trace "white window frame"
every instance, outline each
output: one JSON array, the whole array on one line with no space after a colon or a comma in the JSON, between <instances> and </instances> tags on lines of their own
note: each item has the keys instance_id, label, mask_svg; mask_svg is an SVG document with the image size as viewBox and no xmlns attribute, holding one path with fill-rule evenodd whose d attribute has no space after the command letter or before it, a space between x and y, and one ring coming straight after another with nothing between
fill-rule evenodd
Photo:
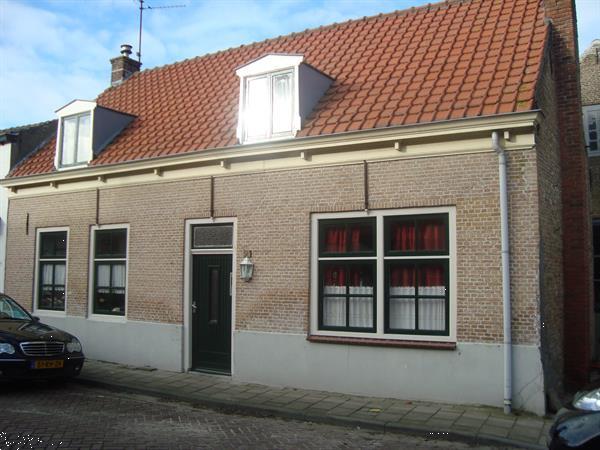
<instances>
[{"instance_id":1,"label":"white window frame","mask_svg":"<svg viewBox=\"0 0 600 450\"><path fill-rule=\"evenodd\" d=\"M246 144L282 140L290 137L294 137L301 127L301 119L299 109L299 67L304 58L300 55L269 54L242 67L236 70L236 73L240 79L238 123L236 134L241 144ZM247 139L247 132L245 117L247 94L247 81L262 76L269 76L269 99L270 111L272 111L272 77L286 72L291 72L292 76L292 127L291 132L273 134L272 132L268 133L267 137ZM272 130L273 121L270 117L269 125L269 129Z\"/></svg>"},{"instance_id":2,"label":"white window frame","mask_svg":"<svg viewBox=\"0 0 600 450\"><path fill-rule=\"evenodd\" d=\"M243 107L243 129L242 134L244 142L257 142L269 140L274 140L293 136L294 132L294 128L293 119L296 108L296 100L294 95L296 82L297 77L293 68L288 68L280 71L265 73L244 78L244 89L243 94L244 98ZM267 102L268 106L268 115L266 136L260 137L248 137L248 129L246 120L249 103L249 87L250 81L266 77L268 94ZM288 131L273 133L273 80L276 76L288 74L291 76L291 97L290 95L291 104L289 104L291 116L290 130Z\"/></svg>"},{"instance_id":3,"label":"white window frame","mask_svg":"<svg viewBox=\"0 0 600 450\"><path fill-rule=\"evenodd\" d=\"M90 246L88 284L88 318L93 320L111 322L127 322L128 306L129 278L129 257L130 235L130 224L111 224L109 225L93 225L90 229ZM123 315L114 315L98 314L94 313L94 303L95 265L96 261L111 260L121 260L125 261L125 310ZM95 235L96 231L105 230L112 229L126 229L126 258L95 258Z\"/></svg>"},{"instance_id":4,"label":"white window frame","mask_svg":"<svg viewBox=\"0 0 600 450\"><path fill-rule=\"evenodd\" d=\"M365 212L326 213L314 213L311 217L311 250L310 315L310 334L320 336L379 339L405 341L456 342L457 297L456 292L457 281L456 260L456 207L429 207L386 210L376 210ZM318 324L319 292L319 260L326 260L330 258L319 258L319 221L325 219L371 218L376 217L376 256L370 257L343 258L347 260L376 260L376 332L336 331L320 330ZM385 324L384 320L385 288L384 290L385 261L395 259L443 259L448 261L449 285L450 292L449 299L449 336L384 333ZM448 237L449 251L448 255L438 256L416 256L408 258L385 256L384 218L390 216L406 216L435 214L448 213Z\"/></svg>"},{"instance_id":5,"label":"white window frame","mask_svg":"<svg viewBox=\"0 0 600 450\"><path fill-rule=\"evenodd\" d=\"M55 152L54 165L57 170L70 170L80 168L89 164L93 159L93 140L96 102L91 101L79 100L75 100L56 111L58 118L57 135ZM62 152L63 130L64 120L70 118L77 116L81 116L90 114L90 145L85 151L86 156L85 160L72 164L66 165L62 165Z\"/></svg>"},{"instance_id":6,"label":"white window frame","mask_svg":"<svg viewBox=\"0 0 600 450\"><path fill-rule=\"evenodd\" d=\"M36 229L35 260L34 277L33 314L43 316L50 316L65 317L68 305L68 298L67 294L68 280L69 242L69 227L46 227ZM64 232L65 230L67 234L66 247L66 251L64 260L65 264L65 307L63 311L42 309L38 308L40 291L39 287L40 275L40 264L41 260L40 256L41 250L41 234L52 232ZM63 259L46 259L45 257L44 261L63 261Z\"/></svg>"},{"instance_id":7,"label":"white window frame","mask_svg":"<svg viewBox=\"0 0 600 450\"><path fill-rule=\"evenodd\" d=\"M593 157L600 156L600 139L598 139L598 150L591 150L589 146L590 145L589 138L588 122L588 118L591 113L596 114L599 120L598 119L597 125L598 129L596 131L599 138L600 138L600 105L592 105L583 107L583 124L586 147L588 156Z\"/></svg>"}]
</instances>

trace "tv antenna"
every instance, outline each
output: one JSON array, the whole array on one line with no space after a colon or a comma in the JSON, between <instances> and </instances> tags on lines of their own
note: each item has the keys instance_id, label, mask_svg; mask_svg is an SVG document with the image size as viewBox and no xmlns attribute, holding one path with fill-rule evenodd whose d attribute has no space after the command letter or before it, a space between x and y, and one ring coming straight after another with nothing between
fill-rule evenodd
<instances>
[{"instance_id":1,"label":"tv antenna","mask_svg":"<svg viewBox=\"0 0 600 450\"><path fill-rule=\"evenodd\" d=\"M141 54L142 38L142 34L143 14L144 10L166 9L177 8L182 8L188 6L183 4L175 5L153 6L148 5L144 6L145 0L137 0L139 3L139 25L138 46L138 50L136 53L138 57L138 62L139 60L141 66Z\"/></svg>"}]
</instances>

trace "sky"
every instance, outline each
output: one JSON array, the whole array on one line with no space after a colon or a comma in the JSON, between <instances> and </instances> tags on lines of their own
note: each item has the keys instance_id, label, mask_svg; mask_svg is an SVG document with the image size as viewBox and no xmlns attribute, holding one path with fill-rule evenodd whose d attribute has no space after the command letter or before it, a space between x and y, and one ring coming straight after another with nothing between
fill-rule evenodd
<instances>
[{"instance_id":1,"label":"sky","mask_svg":"<svg viewBox=\"0 0 600 450\"><path fill-rule=\"evenodd\" d=\"M110 58L118 56L121 43L130 43L137 50L139 22L139 0L0 0L0 129L54 119L57 109L74 99L92 100L110 84ZM422 0L145 0L145 6L154 7L143 12L142 68L151 68L192 57L336 22L408 8L430 3ZM596 39L600 37L600 0L576 0L580 54Z\"/></svg>"}]
</instances>

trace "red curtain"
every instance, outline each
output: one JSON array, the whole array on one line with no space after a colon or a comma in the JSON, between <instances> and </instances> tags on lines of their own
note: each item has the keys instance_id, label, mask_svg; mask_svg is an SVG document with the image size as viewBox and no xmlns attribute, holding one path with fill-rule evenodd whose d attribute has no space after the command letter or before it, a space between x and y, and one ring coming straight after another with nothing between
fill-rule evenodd
<instances>
[{"instance_id":1,"label":"red curtain","mask_svg":"<svg viewBox=\"0 0 600 450\"><path fill-rule=\"evenodd\" d=\"M424 221L419 224L419 233L420 237L419 241L419 250L427 250L431 251L436 250L442 250L446 248L446 239L445 226L443 222L438 220L434 220L430 221Z\"/></svg>"},{"instance_id":2,"label":"red curtain","mask_svg":"<svg viewBox=\"0 0 600 450\"><path fill-rule=\"evenodd\" d=\"M413 287L415 284L415 271L413 266L397 266L391 267L390 274L390 287Z\"/></svg>"},{"instance_id":3,"label":"red curtain","mask_svg":"<svg viewBox=\"0 0 600 450\"><path fill-rule=\"evenodd\" d=\"M353 266L346 268L343 266L329 266L324 269L323 275L324 285L329 286L346 286L346 279L348 279L348 286L373 286L372 269L367 266Z\"/></svg>"},{"instance_id":4,"label":"red curtain","mask_svg":"<svg viewBox=\"0 0 600 450\"><path fill-rule=\"evenodd\" d=\"M445 286L445 273L444 266L440 265L428 265L420 267L420 275L419 286L425 287L436 286Z\"/></svg>"},{"instance_id":5,"label":"red curtain","mask_svg":"<svg viewBox=\"0 0 600 450\"><path fill-rule=\"evenodd\" d=\"M323 277L325 286L345 286L346 282L345 271L343 267L326 267L324 271Z\"/></svg>"},{"instance_id":6,"label":"red curtain","mask_svg":"<svg viewBox=\"0 0 600 450\"><path fill-rule=\"evenodd\" d=\"M444 266L440 265L427 265L419 267L419 286L425 287L434 286L445 286L445 273ZM390 268L390 287L410 287L415 286L415 266L401 265L403 266L394 266Z\"/></svg>"},{"instance_id":7,"label":"red curtain","mask_svg":"<svg viewBox=\"0 0 600 450\"><path fill-rule=\"evenodd\" d=\"M365 238L363 231L366 231L359 224L354 226L332 226L326 229L325 246L325 251L331 253L343 253L347 251L356 252L361 251L361 240ZM348 247L348 240L350 244Z\"/></svg>"},{"instance_id":8,"label":"red curtain","mask_svg":"<svg viewBox=\"0 0 600 450\"><path fill-rule=\"evenodd\" d=\"M337 253L344 252L346 248L347 235L345 227L329 227L326 232L326 241L325 239L326 252Z\"/></svg>"},{"instance_id":9,"label":"red curtain","mask_svg":"<svg viewBox=\"0 0 600 450\"><path fill-rule=\"evenodd\" d=\"M415 228L413 222L404 222L406 223L399 222L401 223L395 223L392 225L391 240L392 238L391 247L392 250L403 251L408 251L415 250Z\"/></svg>"}]
</instances>

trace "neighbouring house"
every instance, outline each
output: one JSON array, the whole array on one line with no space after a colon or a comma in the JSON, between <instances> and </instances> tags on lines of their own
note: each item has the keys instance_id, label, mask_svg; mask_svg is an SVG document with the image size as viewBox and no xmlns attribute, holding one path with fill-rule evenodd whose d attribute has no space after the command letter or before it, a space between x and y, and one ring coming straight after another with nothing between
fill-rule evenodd
<instances>
[{"instance_id":1,"label":"neighbouring house","mask_svg":"<svg viewBox=\"0 0 600 450\"><path fill-rule=\"evenodd\" d=\"M79 335L90 358L180 371L199 370L228 374L238 380L379 396L512 407L543 414L564 388L588 381L591 357L591 269L588 174L581 115L574 3L562 0L451 1L326 26L231 49L140 72L126 45L112 62L112 86L92 101L77 100L59 109L57 130L53 140L15 167L2 185L10 190L6 290L45 320Z\"/></svg>"},{"instance_id":2,"label":"neighbouring house","mask_svg":"<svg viewBox=\"0 0 600 450\"><path fill-rule=\"evenodd\" d=\"M594 274L593 279L594 287L593 326L593 360L595 370L600 369L600 157L600 143L598 136L600 129L600 40L593 41L589 48L584 52L580 61L581 87L585 140L589 161L591 192L591 210L593 225L593 258Z\"/></svg>"},{"instance_id":3,"label":"neighbouring house","mask_svg":"<svg viewBox=\"0 0 600 450\"><path fill-rule=\"evenodd\" d=\"M15 166L30 154L35 152L45 145L56 132L57 120L0 130L0 179L4 179ZM0 189L0 292L4 292L6 238L8 211L8 193L6 189Z\"/></svg>"}]
</instances>

